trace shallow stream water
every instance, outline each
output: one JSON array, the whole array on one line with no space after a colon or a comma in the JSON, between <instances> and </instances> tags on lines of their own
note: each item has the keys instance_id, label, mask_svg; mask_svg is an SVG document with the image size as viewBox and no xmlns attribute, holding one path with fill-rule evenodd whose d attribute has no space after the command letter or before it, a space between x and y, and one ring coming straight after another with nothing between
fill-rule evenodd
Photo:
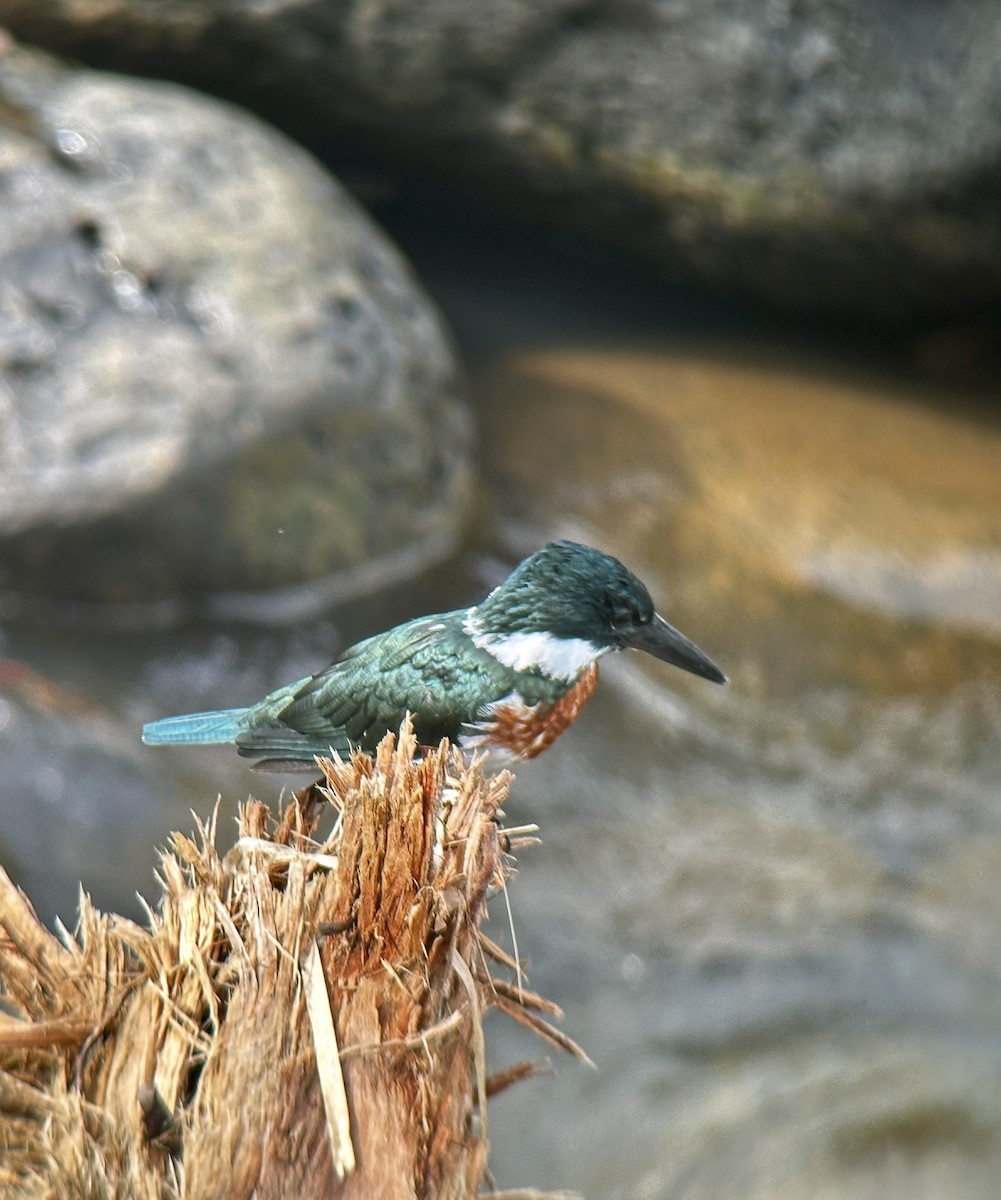
<instances>
[{"instance_id":1,"label":"shallow stream water","mask_svg":"<svg viewBox=\"0 0 1001 1200\"><path fill-rule=\"evenodd\" d=\"M570 535L618 554L646 580L661 610L726 668L733 682L723 690L636 655L607 662L595 700L550 753L520 770L507 811L512 822L539 822L543 844L523 853L510 893L517 939L534 987L566 1008L564 1028L590 1052L598 1069L556 1060L557 1076L518 1085L491 1104L489 1129L497 1185L574 1189L593 1199L996 1198L1001 1170L1001 428L997 406L916 380L873 341L788 327L532 241L491 245L461 230L385 216L456 331L481 424L482 490L470 539L451 563L389 593L365 597L288 628L248 624L127 633L5 625L0 635L2 861L44 914L72 922L78 880L100 905L138 916L135 890L152 895L155 848L221 797L225 818L249 792L273 800L283 780L254 775L226 748L151 750L138 744L141 722L166 713L244 703L321 665L353 640L415 614L470 604L543 540ZM493 1015L487 1032L491 1066L544 1054L538 1043ZM505 909L495 902L490 933L510 946Z\"/></svg>"}]
</instances>

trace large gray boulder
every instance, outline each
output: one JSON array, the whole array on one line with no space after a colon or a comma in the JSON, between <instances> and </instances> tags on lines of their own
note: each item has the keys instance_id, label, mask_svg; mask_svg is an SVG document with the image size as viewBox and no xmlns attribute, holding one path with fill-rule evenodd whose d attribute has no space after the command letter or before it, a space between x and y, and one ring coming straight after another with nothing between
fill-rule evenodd
<instances>
[{"instance_id":1,"label":"large gray boulder","mask_svg":"<svg viewBox=\"0 0 1001 1200\"><path fill-rule=\"evenodd\" d=\"M9 48L0 59L0 586L9 595L132 602L287 589L331 579L359 583L374 563L376 576L413 569L445 553L466 511L471 423L458 395L455 361L438 317L396 250L309 155L251 117L180 88L66 69L36 55Z\"/></svg>"},{"instance_id":2,"label":"large gray boulder","mask_svg":"<svg viewBox=\"0 0 1001 1200\"><path fill-rule=\"evenodd\" d=\"M557 226L591 232L682 274L788 305L839 309L897 319L977 305L1001 296L1001 10L993 0L926 5L900 0L871 6L848 0L748 4L737 0L497 0L487 5L453 0L326 0L207 0L199 4L150 4L142 0L0 0L0 19L22 35L104 64L191 80L254 107L317 145L349 146L373 162L419 173L422 185L446 186Z\"/></svg>"}]
</instances>

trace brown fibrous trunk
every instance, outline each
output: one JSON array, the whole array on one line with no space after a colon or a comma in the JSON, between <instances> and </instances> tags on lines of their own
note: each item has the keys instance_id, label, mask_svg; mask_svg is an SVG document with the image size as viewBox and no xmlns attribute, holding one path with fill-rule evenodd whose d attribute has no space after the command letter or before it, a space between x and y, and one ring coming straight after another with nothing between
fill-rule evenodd
<instances>
[{"instance_id":1,"label":"brown fibrous trunk","mask_svg":"<svg viewBox=\"0 0 1001 1200\"><path fill-rule=\"evenodd\" d=\"M444 743L420 752L407 724L396 738L387 735L375 756L318 762L324 778L293 797L276 818L254 799L241 810L239 839L223 857L216 848L215 816L199 827L196 840L175 833L159 870L161 895L145 926L99 911L83 896L76 934L46 930L23 895L0 870L0 1157L0 1195L21 1198L165 1200L267 1200L287 1197L397 1200L475 1197L488 1185L486 1097L533 1072L535 1063L518 1063L487 1077L482 1017L496 1007L563 1049L585 1056L548 1018L560 1015L555 1006L524 988L519 966L482 932L488 900L509 878L513 850L532 841L532 828L506 831L497 823L512 777L488 772Z\"/></svg>"}]
</instances>

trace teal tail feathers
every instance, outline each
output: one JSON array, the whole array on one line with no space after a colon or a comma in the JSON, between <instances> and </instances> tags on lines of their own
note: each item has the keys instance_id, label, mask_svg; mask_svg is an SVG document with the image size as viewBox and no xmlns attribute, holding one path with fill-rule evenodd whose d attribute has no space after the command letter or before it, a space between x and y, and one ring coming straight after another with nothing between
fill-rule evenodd
<instances>
[{"instance_id":1,"label":"teal tail feathers","mask_svg":"<svg viewBox=\"0 0 1001 1200\"><path fill-rule=\"evenodd\" d=\"M238 735L246 729L243 719L248 710L244 708L230 709L167 717L144 725L142 733L142 742L148 745L184 744L221 744L234 742Z\"/></svg>"}]
</instances>

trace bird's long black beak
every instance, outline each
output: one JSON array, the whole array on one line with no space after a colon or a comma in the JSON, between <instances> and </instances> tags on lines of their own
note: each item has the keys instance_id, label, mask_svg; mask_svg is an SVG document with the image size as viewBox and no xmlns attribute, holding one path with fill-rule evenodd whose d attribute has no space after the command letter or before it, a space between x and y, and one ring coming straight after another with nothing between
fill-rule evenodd
<instances>
[{"instance_id":1,"label":"bird's long black beak","mask_svg":"<svg viewBox=\"0 0 1001 1200\"><path fill-rule=\"evenodd\" d=\"M650 622L635 626L621 634L622 646L643 651L661 660L719 684L728 682L727 677L702 650L656 613Z\"/></svg>"}]
</instances>

